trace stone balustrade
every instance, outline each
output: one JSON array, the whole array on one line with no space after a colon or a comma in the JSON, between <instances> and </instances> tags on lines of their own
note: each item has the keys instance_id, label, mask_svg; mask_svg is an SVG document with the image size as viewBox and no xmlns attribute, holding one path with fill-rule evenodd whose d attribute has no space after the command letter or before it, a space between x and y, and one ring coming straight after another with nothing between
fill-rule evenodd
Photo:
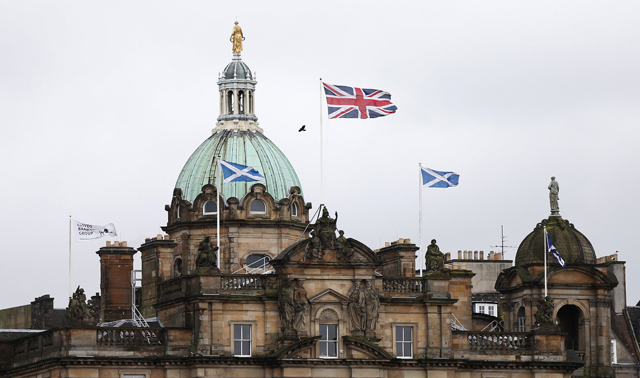
<instances>
[{"instance_id":1,"label":"stone balustrade","mask_svg":"<svg viewBox=\"0 0 640 378\"><path fill-rule=\"evenodd\" d=\"M488 354L493 359L504 361L533 361L540 360L561 362L566 360L566 352L564 348L564 336L558 332L533 332L529 333L519 332L488 332L466 331L452 331L452 344L455 358L475 360L486 360Z\"/></svg>"},{"instance_id":2,"label":"stone balustrade","mask_svg":"<svg viewBox=\"0 0 640 378\"><path fill-rule=\"evenodd\" d=\"M531 349L531 338L529 334L515 333L483 333L475 332L473 333L468 333L467 337L469 350L506 350L511 351L516 350Z\"/></svg>"},{"instance_id":3,"label":"stone balustrade","mask_svg":"<svg viewBox=\"0 0 640 378\"><path fill-rule=\"evenodd\" d=\"M384 293L422 293L425 286L422 277L399 277L397 278L383 278L382 286Z\"/></svg>"},{"instance_id":4,"label":"stone balustrade","mask_svg":"<svg viewBox=\"0 0 640 378\"><path fill-rule=\"evenodd\" d=\"M98 328L96 337L97 345L104 346L138 346L142 347L149 346L164 345L166 341L166 329L136 328Z\"/></svg>"},{"instance_id":5,"label":"stone balustrade","mask_svg":"<svg viewBox=\"0 0 640 378\"><path fill-rule=\"evenodd\" d=\"M239 294L254 295L263 295L267 289L272 288L273 289L277 288L276 276L253 274L213 274L211 275L191 275L174 278L158 284L158 290L160 298L160 302L173 300L179 298L192 296L209 295L235 295Z\"/></svg>"},{"instance_id":6,"label":"stone balustrade","mask_svg":"<svg viewBox=\"0 0 640 378\"><path fill-rule=\"evenodd\" d=\"M87 326L82 328L57 328L27 336L12 342L13 350L8 356L5 367L18 367L54 358L81 357L108 357L117 356L121 357L138 355L141 350L145 350L145 355L158 357L187 355L192 342L192 330L176 328L119 328Z\"/></svg>"}]
</instances>

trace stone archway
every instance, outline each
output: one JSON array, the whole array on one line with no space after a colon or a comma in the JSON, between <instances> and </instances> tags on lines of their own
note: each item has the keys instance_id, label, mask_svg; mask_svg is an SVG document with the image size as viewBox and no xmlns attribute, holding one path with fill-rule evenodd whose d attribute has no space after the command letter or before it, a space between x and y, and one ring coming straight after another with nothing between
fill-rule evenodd
<instances>
[{"instance_id":1,"label":"stone archway","mask_svg":"<svg viewBox=\"0 0 640 378\"><path fill-rule=\"evenodd\" d=\"M584 315L578 306L572 305L565 305L557 311L557 317L561 331L566 334L565 339L565 348L575 350L584 350L583 346L584 340L584 330L581 328L584 323Z\"/></svg>"}]
</instances>

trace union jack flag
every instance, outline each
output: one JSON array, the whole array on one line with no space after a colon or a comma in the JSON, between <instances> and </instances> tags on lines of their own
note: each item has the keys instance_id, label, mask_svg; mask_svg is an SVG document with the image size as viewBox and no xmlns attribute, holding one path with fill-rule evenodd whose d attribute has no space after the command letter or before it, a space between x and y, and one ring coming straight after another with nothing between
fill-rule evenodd
<instances>
[{"instance_id":1,"label":"union jack flag","mask_svg":"<svg viewBox=\"0 0 640 378\"><path fill-rule=\"evenodd\" d=\"M323 83L326 97L329 117L330 119L339 118L358 118L363 119L379 117L394 113L398 108L390 101L391 95L387 92L375 89L368 89Z\"/></svg>"}]
</instances>

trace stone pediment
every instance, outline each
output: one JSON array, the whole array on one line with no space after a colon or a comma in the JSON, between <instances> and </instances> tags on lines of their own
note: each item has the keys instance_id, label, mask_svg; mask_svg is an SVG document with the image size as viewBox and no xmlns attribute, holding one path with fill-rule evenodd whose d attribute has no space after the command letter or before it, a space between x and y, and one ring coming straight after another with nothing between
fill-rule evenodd
<instances>
[{"instance_id":1,"label":"stone pediment","mask_svg":"<svg viewBox=\"0 0 640 378\"><path fill-rule=\"evenodd\" d=\"M316 303L337 302L349 302L349 298L339 293L332 289L327 289L309 298L309 303Z\"/></svg>"},{"instance_id":2,"label":"stone pediment","mask_svg":"<svg viewBox=\"0 0 640 378\"><path fill-rule=\"evenodd\" d=\"M292 262L308 263L313 264L324 264L328 263L333 264L356 265L368 265L372 264L377 266L381 264L381 260L372 250L362 243L352 238L348 238L349 258L338 248L329 248L319 247L316 254L308 252L313 249L312 239L303 240L288 247L272 260L272 264L275 265Z\"/></svg>"}]
</instances>

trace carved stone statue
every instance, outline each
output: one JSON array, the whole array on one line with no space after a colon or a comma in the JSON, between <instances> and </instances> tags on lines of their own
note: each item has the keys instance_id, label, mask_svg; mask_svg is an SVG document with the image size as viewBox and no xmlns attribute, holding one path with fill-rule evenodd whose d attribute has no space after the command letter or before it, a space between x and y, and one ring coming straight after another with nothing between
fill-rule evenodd
<instances>
[{"instance_id":1,"label":"carved stone statue","mask_svg":"<svg viewBox=\"0 0 640 378\"><path fill-rule=\"evenodd\" d=\"M230 38L230 40L233 44L233 48L232 49L233 53L240 53L243 49L243 43L242 43L245 39L241 28L238 24L238 20L234 22L235 26L233 28L232 34Z\"/></svg>"},{"instance_id":2,"label":"carved stone statue","mask_svg":"<svg viewBox=\"0 0 640 378\"><path fill-rule=\"evenodd\" d=\"M348 297L350 301L348 305L348 309L351 325L351 334L354 336L364 336L366 317L366 310L365 306L366 299L364 290L362 290L360 281L354 281L353 285L348 294Z\"/></svg>"},{"instance_id":3,"label":"carved stone statue","mask_svg":"<svg viewBox=\"0 0 640 378\"><path fill-rule=\"evenodd\" d=\"M287 279L280 280L281 281L278 293L278 306L280 318L280 327L285 336L296 336L294 328L295 307L291 282Z\"/></svg>"},{"instance_id":4,"label":"carved stone statue","mask_svg":"<svg viewBox=\"0 0 640 378\"><path fill-rule=\"evenodd\" d=\"M326 249L331 249L335 248L336 235L335 234L337 221L338 217L338 213L336 211L335 214L336 218L334 219L329 216L329 213L326 207L324 207L322 216L316 221L315 228L316 232L320 239L322 243L322 247Z\"/></svg>"},{"instance_id":5,"label":"carved stone statue","mask_svg":"<svg viewBox=\"0 0 640 378\"><path fill-rule=\"evenodd\" d=\"M549 191L550 206L551 210L551 215L559 215L559 206L558 202L559 198L559 185L557 181L555 181L555 177L551 177L551 181L548 187Z\"/></svg>"},{"instance_id":6,"label":"carved stone statue","mask_svg":"<svg viewBox=\"0 0 640 378\"><path fill-rule=\"evenodd\" d=\"M307 245L305 251L305 258L304 256L305 261L309 261L318 260L322 259L324 253L321 240L317 235L315 230L310 231L311 240Z\"/></svg>"},{"instance_id":7,"label":"carved stone statue","mask_svg":"<svg viewBox=\"0 0 640 378\"><path fill-rule=\"evenodd\" d=\"M539 298L536 303L537 311L534 316L537 324L542 325L540 326L547 325L553 325L553 301L548 297L543 298Z\"/></svg>"},{"instance_id":8,"label":"carved stone statue","mask_svg":"<svg viewBox=\"0 0 640 378\"><path fill-rule=\"evenodd\" d=\"M350 262L354 262L354 251L349 242L344 236L344 230L339 230L339 236L336 240L335 244L337 249L336 253L338 260Z\"/></svg>"},{"instance_id":9,"label":"carved stone statue","mask_svg":"<svg viewBox=\"0 0 640 378\"><path fill-rule=\"evenodd\" d=\"M431 240L431 244L427 247L427 251L425 255L425 269L426 273L436 272L444 270L444 255L436 244L436 239Z\"/></svg>"},{"instance_id":10,"label":"carved stone statue","mask_svg":"<svg viewBox=\"0 0 640 378\"><path fill-rule=\"evenodd\" d=\"M306 336L306 322L305 322L308 305L308 300L306 291L303 286L303 283L297 279L294 281L293 292L294 318L293 327L295 329L299 336Z\"/></svg>"},{"instance_id":11,"label":"carved stone statue","mask_svg":"<svg viewBox=\"0 0 640 378\"><path fill-rule=\"evenodd\" d=\"M206 236L203 241L200 242L198 248L198 254L196 260L196 268L207 268L212 269L217 268L217 255L218 247L213 245L213 244L210 240L210 236Z\"/></svg>"},{"instance_id":12,"label":"carved stone statue","mask_svg":"<svg viewBox=\"0 0 640 378\"><path fill-rule=\"evenodd\" d=\"M380 302L379 297L379 293L377 289L373 286L373 281L367 281L365 290L366 316L366 326L365 337L374 337L378 319L379 315Z\"/></svg>"},{"instance_id":13,"label":"carved stone statue","mask_svg":"<svg viewBox=\"0 0 640 378\"><path fill-rule=\"evenodd\" d=\"M83 289L79 285L75 292L70 299L66 314L67 319L74 323L91 323L93 319L88 306L86 302L86 296Z\"/></svg>"}]
</instances>

